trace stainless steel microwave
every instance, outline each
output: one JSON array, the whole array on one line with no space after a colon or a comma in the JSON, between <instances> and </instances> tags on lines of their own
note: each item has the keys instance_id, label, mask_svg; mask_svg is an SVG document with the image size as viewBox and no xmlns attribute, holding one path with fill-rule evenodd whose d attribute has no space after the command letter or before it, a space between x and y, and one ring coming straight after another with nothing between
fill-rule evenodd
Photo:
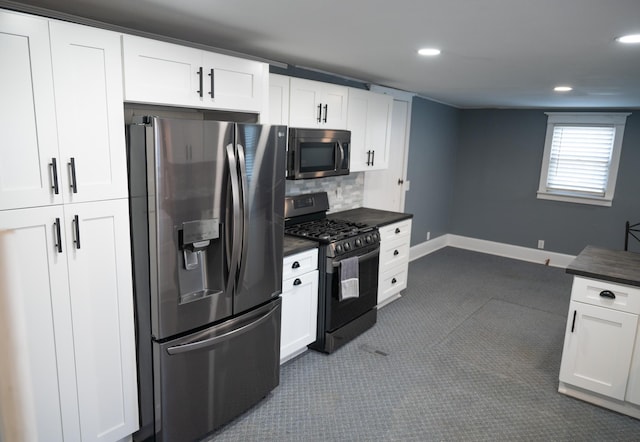
<instances>
[{"instance_id":1,"label":"stainless steel microwave","mask_svg":"<svg viewBox=\"0 0 640 442\"><path fill-rule=\"evenodd\" d=\"M346 130L311 129L307 128L289 128L287 159L287 179L308 179L349 174L351 132Z\"/></svg>"}]
</instances>

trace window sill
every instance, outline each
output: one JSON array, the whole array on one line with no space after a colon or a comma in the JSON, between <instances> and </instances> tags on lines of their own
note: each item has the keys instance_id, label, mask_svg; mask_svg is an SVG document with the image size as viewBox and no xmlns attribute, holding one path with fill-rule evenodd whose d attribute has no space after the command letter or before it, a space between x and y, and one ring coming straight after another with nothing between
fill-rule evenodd
<instances>
[{"instance_id":1,"label":"window sill","mask_svg":"<svg viewBox=\"0 0 640 442\"><path fill-rule=\"evenodd\" d=\"M609 207L613 204L611 199L593 197L581 196L576 196L571 194L553 193L537 191L537 198L539 199L552 200L572 203L592 205Z\"/></svg>"}]
</instances>

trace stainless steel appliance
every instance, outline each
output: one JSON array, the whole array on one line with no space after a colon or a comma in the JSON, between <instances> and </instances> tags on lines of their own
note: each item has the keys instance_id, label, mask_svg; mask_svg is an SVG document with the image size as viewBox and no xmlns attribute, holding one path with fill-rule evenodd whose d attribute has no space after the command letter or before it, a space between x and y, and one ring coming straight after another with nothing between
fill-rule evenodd
<instances>
[{"instance_id":1,"label":"stainless steel appliance","mask_svg":"<svg viewBox=\"0 0 640 442\"><path fill-rule=\"evenodd\" d=\"M350 156L350 141L351 135L350 131L339 130L298 128L289 128L289 141L287 157L287 179L306 179L349 174Z\"/></svg>"},{"instance_id":2,"label":"stainless steel appliance","mask_svg":"<svg viewBox=\"0 0 640 442\"><path fill-rule=\"evenodd\" d=\"M380 238L377 228L365 224L326 218L326 213L329 208L327 194L323 192L303 195L287 196L285 200L285 234L300 237L319 242L319 283L317 340L308 347L327 353L331 353L374 325L377 318L376 308L378 283L379 247ZM359 288L357 295L349 298L342 298L340 293L345 260L357 258L357 269Z\"/></svg>"},{"instance_id":3,"label":"stainless steel appliance","mask_svg":"<svg viewBox=\"0 0 640 442\"><path fill-rule=\"evenodd\" d=\"M279 382L279 361L284 193L284 172L286 127L197 120L138 117L128 128L130 199L135 286L141 430L134 436L134 440L187 441L199 439L243 412L269 393Z\"/></svg>"}]
</instances>

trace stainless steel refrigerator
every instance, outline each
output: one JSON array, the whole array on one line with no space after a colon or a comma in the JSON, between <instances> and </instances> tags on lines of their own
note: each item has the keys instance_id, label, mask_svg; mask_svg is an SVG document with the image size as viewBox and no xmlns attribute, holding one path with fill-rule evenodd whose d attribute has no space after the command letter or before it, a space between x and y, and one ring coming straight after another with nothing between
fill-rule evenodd
<instances>
[{"instance_id":1,"label":"stainless steel refrigerator","mask_svg":"<svg viewBox=\"0 0 640 442\"><path fill-rule=\"evenodd\" d=\"M134 440L183 441L198 440L251 407L279 384L279 374L282 259L286 127L199 120L138 117L127 127L129 160L130 204L136 310L141 428Z\"/></svg>"}]
</instances>

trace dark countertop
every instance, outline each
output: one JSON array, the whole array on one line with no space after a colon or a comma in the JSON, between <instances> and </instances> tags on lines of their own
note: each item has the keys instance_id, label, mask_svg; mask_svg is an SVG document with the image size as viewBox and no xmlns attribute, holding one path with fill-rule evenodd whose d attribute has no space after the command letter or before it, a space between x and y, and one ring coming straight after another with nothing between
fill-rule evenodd
<instances>
[{"instance_id":1,"label":"dark countertop","mask_svg":"<svg viewBox=\"0 0 640 442\"><path fill-rule=\"evenodd\" d=\"M284 257L288 256L318 247L318 243L314 241L287 235L284 235Z\"/></svg>"},{"instance_id":2,"label":"dark countertop","mask_svg":"<svg viewBox=\"0 0 640 442\"><path fill-rule=\"evenodd\" d=\"M327 217L333 219L340 219L354 222L358 222L379 227L412 218L413 214L395 212L368 208L358 208L349 210L327 214Z\"/></svg>"},{"instance_id":3,"label":"dark countertop","mask_svg":"<svg viewBox=\"0 0 640 442\"><path fill-rule=\"evenodd\" d=\"M598 248L591 246L587 246L571 263L566 269L566 273L635 286L640 286L640 254L632 252L617 251Z\"/></svg>"}]
</instances>

